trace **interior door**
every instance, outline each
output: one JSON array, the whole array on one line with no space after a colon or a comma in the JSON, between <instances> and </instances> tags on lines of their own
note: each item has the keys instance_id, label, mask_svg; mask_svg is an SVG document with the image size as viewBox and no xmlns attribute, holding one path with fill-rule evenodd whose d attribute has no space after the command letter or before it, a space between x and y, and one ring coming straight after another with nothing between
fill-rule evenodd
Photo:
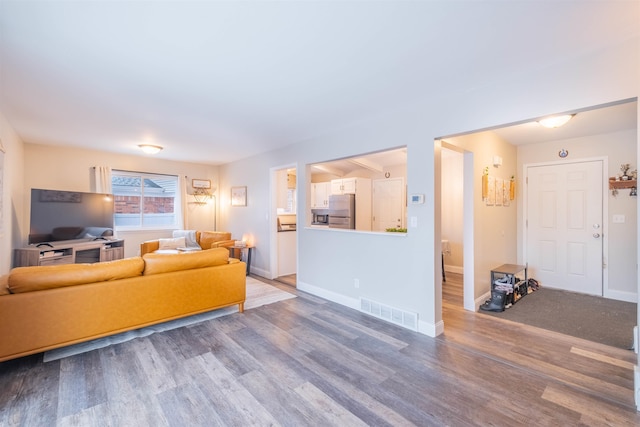
<instances>
[{"instance_id":1,"label":"interior door","mask_svg":"<svg viewBox=\"0 0 640 427\"><path fill-rule=\"evenodd\" d=\"M388 228L403 228L405 223L404 219L405 215L404 210L405 206L404 193L404 178L391 178L389 179L373 180L373 231L384 231Z\"/></svg>"},{"instance_id":2,"label":"interior door","mask_svg":"<svg viewBox=\"0 0 640 427\"><path fill-rule=\"evenodd\" d=\"M603 296L603 229L603 193L602 189L603 171L603 160L590 161L552 165L532 166L527 168L528 185L527 192L527 235L526 258L529 265L529 277L534 277L544 286Z\"/></svg>"}]
</instances>

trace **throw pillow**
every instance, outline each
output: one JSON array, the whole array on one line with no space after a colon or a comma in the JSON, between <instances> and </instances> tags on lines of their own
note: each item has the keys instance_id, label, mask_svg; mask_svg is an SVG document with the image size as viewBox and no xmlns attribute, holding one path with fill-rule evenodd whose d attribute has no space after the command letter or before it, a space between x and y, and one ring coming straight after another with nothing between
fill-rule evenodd
<instances>
[{"instance_id":1,"label":"throw pillow","mask_svg":"<svg viewBox=\"0 0 640 427\"><path fill-rule=\"evenodd\" d=\"M159 239L159 248L160 250L181 248L186 246L185 238L183 237L179 237L177 238L163 238Z\"/></svg>"}]
</instances>

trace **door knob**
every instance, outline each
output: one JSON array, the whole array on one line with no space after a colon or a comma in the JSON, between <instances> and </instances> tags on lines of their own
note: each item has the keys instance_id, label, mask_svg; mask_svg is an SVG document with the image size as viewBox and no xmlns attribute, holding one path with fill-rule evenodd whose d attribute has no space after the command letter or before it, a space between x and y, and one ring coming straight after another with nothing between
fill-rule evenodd
<instances>
[{"instance_id":1,"label":"door knob","mask_svg":"<svg viewBox=\"0 0 640 427\"><path fill-rule=\"evenodd\" d=\"M600 234L598 233L594 233L593 236L595 238L599 238L600 236Z\"/></svg>"}]
</instances>

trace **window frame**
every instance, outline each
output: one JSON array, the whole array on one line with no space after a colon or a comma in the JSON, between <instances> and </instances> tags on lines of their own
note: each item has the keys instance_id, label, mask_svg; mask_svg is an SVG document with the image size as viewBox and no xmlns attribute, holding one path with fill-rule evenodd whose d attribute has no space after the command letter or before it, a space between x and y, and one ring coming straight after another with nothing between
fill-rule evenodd
<instances>
[{"instance_id":1,"label":"window frame","mask_svg":"<svg viewBox=\"0 0 640 427\"><path fill-rule=\"evenodd\" d=\"M112 192L115 202L117 195L124 195L116 192L113 183L113 178L117 176L121 177L140 178L140 186L138 188L140 200L140 224L134 225L117 225L115 209L114 212L114 230L123 232L132 231L172 230L182 228L183 221L182 198L182 193L180 190L182 185L181 180L179 175L121 170L112 170ZM173 216L174 220L172 224L159 225L155 224L149 225L145 225L144 199L145 199L145 180L150 180L169 179L175 178L175 193L173 197L174 211Z\"/></svg>"}]
</instances>

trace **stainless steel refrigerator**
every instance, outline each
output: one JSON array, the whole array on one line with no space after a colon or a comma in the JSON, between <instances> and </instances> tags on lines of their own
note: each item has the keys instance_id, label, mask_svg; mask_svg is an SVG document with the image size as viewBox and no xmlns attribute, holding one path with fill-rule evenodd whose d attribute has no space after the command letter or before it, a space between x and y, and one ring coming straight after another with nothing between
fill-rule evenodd
<instances>
[{"instance_id":1,"label":"stainless steel refrigerator","mask_svg":"<svg viewBox=\"0 0 640 427\"><path fill-rule=\"evenodd\" d=\"M346 194L342 195L329 195L329 228L355 229L355 194Z\"/></svg>"}]
</instances>

